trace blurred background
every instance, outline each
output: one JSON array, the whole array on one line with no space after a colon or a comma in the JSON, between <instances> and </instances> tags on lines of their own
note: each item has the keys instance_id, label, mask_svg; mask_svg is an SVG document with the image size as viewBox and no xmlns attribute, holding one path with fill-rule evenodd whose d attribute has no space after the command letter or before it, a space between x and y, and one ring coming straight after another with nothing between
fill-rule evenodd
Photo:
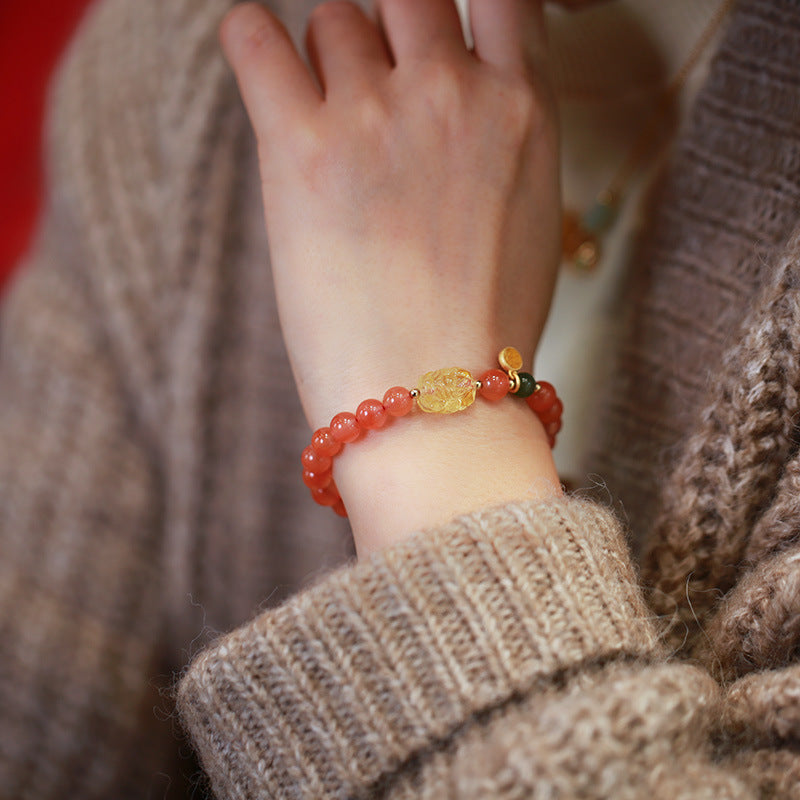
<instances>
[{"instance_id":1,"label":"blurred background","mask_svg":"<svg viewBox=\"0 0 800 800\"><path fill-rule=\"evenodd\" d=\"M0 294L5 287L15 265L26 249L34 228L42 194L41 132L46 90L51 72L76 25L92 0L0 0L0 130Z\"/></svg>"},{"instance_id":2,"label":"blurred background","mask_svg":"<svg viewBox=\"0 0 800 800\"><path fill-rule=\"evenodd\" d=\"M569 13L553 2L545 7L552 59L552 76L562 122L562 178L565 207L579 211L589 209L636 144L645 124L661 101L665 85L678 74L697 44L698 35L728 0L618 0L593 5L580 13ZM607 357L620 333L620 302L633 260L633 245L646 219L646 197L669 149L656 146L632 176L615 226L603 239L601 264L589 274L564 267L534 369L536 375L557 385L565 403L564 426L555 455L559 473L573 485L582 485L587 444L596 437L597 387L605 385L612 360ZM0 285L0 300L31 240L43 196L42 128L48 81L82 15L94 0L0 0ZM673 133L704 80L715 44L712 40L678 94L668 129ZM302 41L304 21L297 14L289 28L298 41ZM469 38L466 8L469 0L456 0ZM371 0L356 0L369 7Z\"/></svg>"}]
</instances>

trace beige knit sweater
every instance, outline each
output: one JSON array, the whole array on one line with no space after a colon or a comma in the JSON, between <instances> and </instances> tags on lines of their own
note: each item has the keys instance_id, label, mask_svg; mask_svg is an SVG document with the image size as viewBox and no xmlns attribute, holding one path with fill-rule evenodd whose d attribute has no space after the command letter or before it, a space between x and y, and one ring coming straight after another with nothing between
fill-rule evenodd
<instances>
[{"instance_id":1,"label":"beige knit sweater","mask_svg":"<svg viewBox=\"0 0 800 800\"><path fill-rule=\"evenodd\" d=\"M3 312L0 345L0 706L0 799L185 797L194 772L175 720L168 688L187 661L177 705L218 798L800 798L800 516L796 422L800 371L800 194L800 4L795 0L742 0L664 182L630 303L632 328L600 427L597 463L639 538L650 536L639 576L620 525L609 510L577 497L538 507L520 503L482 511L415 537L366 563L350 564L348 536L334 516L308 502L293 465L308 434L293 391L276 321L261 217L256 157L243 110L216 43L216 25L229 0L103 0L74 44L53 96L49 144L51 196L37 245ZM297 29L310 3L285 1Z\"/></svg>"}]
</instances>

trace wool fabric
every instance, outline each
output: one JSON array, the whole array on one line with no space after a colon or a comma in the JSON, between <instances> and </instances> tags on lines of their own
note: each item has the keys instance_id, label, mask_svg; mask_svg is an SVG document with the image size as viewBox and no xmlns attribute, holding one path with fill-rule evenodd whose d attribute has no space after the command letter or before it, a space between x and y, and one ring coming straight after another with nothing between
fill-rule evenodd
<instances>
[{"instance_id":1,"label":"wool fabric","mask_svg":"<svg viewBox=\"0 0 800 800\"><path fill-rule=\"evenodd\" d=\"M632 529L600 504L574 496L542 505L517 502L461 517L356 564L342 522L311 502L292 465L308 438L280 337L268 263L254 141L215 32L228 0L106 0L96 6L71 49L50 102L47 214L34 249L3 310L0 346L0 686L0 797L28 800L197 796L180 779L193 771L163 691L188 662L176 695L181 719L218 798L800 798L800 664L796 409L800 235L800 4L795 0L741 0L662 184L630 297L631 326L599 427L596 462ZM296 31L310 3L274 3ZM641 565L632 558L630 541L643 542Z\"/></svg>"}]
</instances>

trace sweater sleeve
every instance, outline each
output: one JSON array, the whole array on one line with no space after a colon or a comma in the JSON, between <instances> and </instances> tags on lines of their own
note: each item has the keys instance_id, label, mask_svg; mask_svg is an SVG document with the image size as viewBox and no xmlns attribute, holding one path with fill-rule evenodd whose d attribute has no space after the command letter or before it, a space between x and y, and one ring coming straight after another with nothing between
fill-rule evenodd
<instances>
[{"instance_id":1,"label":"sweater sleeve","mask_svg":"<svg viewBox=\"0 0 800 800\"><path fill-rule=\"evenodd\" d=\"M136 737L137 729L160 701L146 678L157 670L154 660L160 630L158 607L161 579L156 559L161 534L160 503L152 457L139 432L81 276L80 240L65 211L52 208L37 247L3 308L0 359L0 705L0 796L44 800L68 796L95 798L124 795L120 779L154 752ZM136 751L142 760L129 758Z\"/></svg>"},{"instance_id":2,"label":"sweater sleeve","mask_svg":"<svg viewBox=\"0 0 800 800\"><path fill-rule=\"evenodd\" d=\"M365 562L342 568L273 612L264 613L199 656L180 685L179 708L219 798L457 797L462 798L699 796L692 791L701 785L709 797L751 797L744 783L712 766L709 742L719 710L718 686L708 674L694 667L667 662L640 594L619 526L606 511L575 499L541 505L513 504L462 517L441 528L421 533Z\"/></svg>"},{"instance_id":3,"label":"sweater sleeve","mask_svg":"<svg viewBox=\"0 0 800 800\"><path fill-rule=\"evenodd\" d=\"M148 32L157 30L159 3L96 2L61 65L51 92L47 128L47 202L42 226L3 306L0 349L0 797L24 800L60 798L163 797L175 772L170 761L177 749L171 724L153 711L170 707L159 695L159 675L168 671L164 627L164 480L156 425L153 334L166 330L157 316L159 294L150 280L153 273L168 271L145 215L157 213L155 87L162 73L155 69L161 42Z\"/></svg>"}]
</instances>

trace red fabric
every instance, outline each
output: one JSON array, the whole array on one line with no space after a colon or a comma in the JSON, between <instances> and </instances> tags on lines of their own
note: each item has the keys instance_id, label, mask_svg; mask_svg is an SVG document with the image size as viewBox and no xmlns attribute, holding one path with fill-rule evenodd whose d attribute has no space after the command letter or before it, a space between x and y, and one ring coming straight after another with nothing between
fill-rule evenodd
<instances>
[{"instance_id":1,"label":"red fabric","mask_svg":"<svg viewBox=\"0 0 800 800\"><path fill-rule=\"evenodd\" d=\"M5 285L18 259L24 254L34 228L40 204L42 188L41 135L45 93L51 72L74 28L90 0L1 0L0 5L0 95L2 106L2 123L0 127L0 292Z\"/></svg>"}]
</instances>

